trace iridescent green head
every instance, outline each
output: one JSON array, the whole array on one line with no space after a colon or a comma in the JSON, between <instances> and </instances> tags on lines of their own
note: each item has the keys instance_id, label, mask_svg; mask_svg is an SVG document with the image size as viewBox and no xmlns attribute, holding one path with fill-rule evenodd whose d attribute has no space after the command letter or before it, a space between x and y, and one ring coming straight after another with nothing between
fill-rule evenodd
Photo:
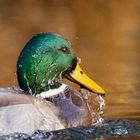
<instances>
[{"instance_id":1,"label":"iridescent green head","mask_svg":"<svg viewBox=\"0 0 140 140\"><path fill-rule=\"evenodd\" d=\"M76 66L77 60L76 55L75 55L70 42L59 35L51 33L42 33L35 36L33 36L25 46L20 55L17 64L17 73L19 85L22 89L31 93L37 94L43 91L45 91L51 88L55 88L60 86L60 82L57 82L59 78L64 77L67 72L72 69Z\"/></svg>"}]
</instances>

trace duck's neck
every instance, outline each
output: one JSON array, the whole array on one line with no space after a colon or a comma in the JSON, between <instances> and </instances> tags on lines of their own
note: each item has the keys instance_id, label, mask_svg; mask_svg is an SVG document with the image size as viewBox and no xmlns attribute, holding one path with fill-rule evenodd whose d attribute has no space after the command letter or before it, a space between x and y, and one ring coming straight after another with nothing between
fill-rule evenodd
<instances>
[{"instance_id":1,"label":"duck's neck","mask_svg":"<svg viewBox=\"0 0 140 140\"><path fill-rule=\"evenodd\" d=\"M67 85L63 84L60 84L62 85L57 88L50 89L46 91L44 91L37 95L37 97L48 98L52 98L52 97L62 93L64 93L65 89L66 89Z\"/></svg>"},{"instance_id":2,"label":"duck's neck","mask_svg":"<svg viewBox=\"0 0 140 140\"><path fill-rule=\"evenodd\" d=\"M45 86L40 86L43 87L39 90L41 91L37 91L37 95L35 96L41 96L43 98L48 98L54 96L58 94L63 93L64 90L65 92L66 85L64 84L62 84L58 82L53 82L53 84L48 82L49 84Z\"/></svg>"}]
</instances>

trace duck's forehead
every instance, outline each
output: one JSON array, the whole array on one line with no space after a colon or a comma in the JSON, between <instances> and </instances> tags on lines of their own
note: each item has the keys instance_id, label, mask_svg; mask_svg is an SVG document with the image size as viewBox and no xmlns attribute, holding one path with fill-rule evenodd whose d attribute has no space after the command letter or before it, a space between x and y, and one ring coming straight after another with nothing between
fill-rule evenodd
<instances>
[{"instance_id":1,"label":"duck's forehead","mask_svg":"<svg viewBox=\"0 0 140 140\"><path fill-rule=\"evenodd\" d=\"M61 36L56 34L48 36L46 36L46 43L45 41L46 45L47 45L51 47L51 46L54 47L58 47L56 48L63 47L71 47L71 45L70 41L67 40Z\"/></svg>"},{"instance_id":2,"label":"duck's forehead","mask_svg":"<svg viewBox=\"0 0 140 140\"><path fill-rule=\"evenodd\" d=\"M62 35L58 35L53 33L43 33L33 36L25 46L24 48L24 52L31 51L29 52L36 53L41 53L47 50L49 50L53 48L53 50L56 49L58 49L62 47L66 47L70 48L71 52L73 52L73 49L72 49L70 41L69 41L61 36Z\"/></svg>"}]
</instances>

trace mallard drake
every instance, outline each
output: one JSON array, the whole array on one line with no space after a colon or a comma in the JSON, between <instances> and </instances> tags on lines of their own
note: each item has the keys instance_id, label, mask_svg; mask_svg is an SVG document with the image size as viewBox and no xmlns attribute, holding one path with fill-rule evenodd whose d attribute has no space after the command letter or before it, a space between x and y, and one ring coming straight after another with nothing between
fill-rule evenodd
<instances>
[{"instance_id":1,"label":"mallard drake","mask_svg":"<svg viewBox=\"0 0 140 140\"><path fill-rule=\"evenodd\" d=\"M27 43L20 54L17 63L17 77L20 89L0 89L0 134L7 134L17 132L27 133L29 134L33 133L37 129L50 131L60 129L84 125L90 125L92 121L92 118L87 104L80 92L69 86L65 84L61 83L61 79L66 78L72 81L85 87L90 90L99 94L105 94L105 91L97 84L87 76L79 66L78 59L74 51L70 42L61 36L57 34L51 33L41 33L32 37Z\"/></svg>"}]
</instances>

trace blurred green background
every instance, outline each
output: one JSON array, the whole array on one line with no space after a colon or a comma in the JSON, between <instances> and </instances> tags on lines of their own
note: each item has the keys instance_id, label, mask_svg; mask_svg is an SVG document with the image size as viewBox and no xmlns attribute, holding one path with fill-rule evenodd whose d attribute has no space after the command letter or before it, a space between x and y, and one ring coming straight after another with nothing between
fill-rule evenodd
<instances>
[{"instance_id":1,"label":"blurred green background","mask_svg":"<svg viewBox=\"0 0 140 140\"><path fill-rule=\"evenodd\" d=\"M110 117L140 119L140 43L140 0L106 0L108 1L100 0L0 0L0 65L1 63L0 72L0 87L12 86L16 84L16 70L15 68L17 59L20 52L29 38L33 35L40 32L55 32L64 36L72 42L73 46L76 51L78 56L82 59L81 65L88 75L100 84L106 91L106 107L105 116Z\"/></svg>"}]
</instances>

